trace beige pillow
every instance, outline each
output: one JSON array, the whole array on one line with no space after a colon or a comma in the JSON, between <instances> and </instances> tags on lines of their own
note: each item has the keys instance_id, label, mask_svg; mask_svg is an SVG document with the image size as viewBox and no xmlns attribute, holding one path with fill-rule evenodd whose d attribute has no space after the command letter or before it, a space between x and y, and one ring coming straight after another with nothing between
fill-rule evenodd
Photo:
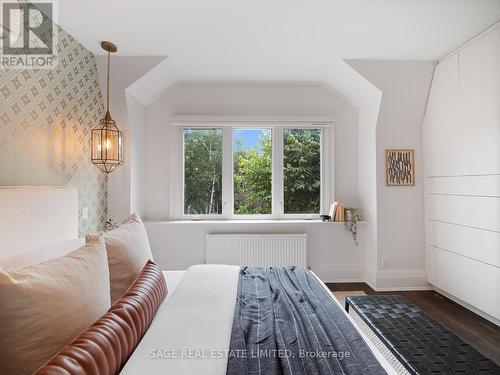
<instances>
[{"instance_id":1,"label":"beige pillow","mask_svg":"<svg viewBox=\"0 0 500 375\"><path fill-rule=\"evenodd\" d=\"M0 373L6 375L14 374L18 375L30 374L97 320L110 308L109 285L109 277L105 247L102 238L98 238L66 256L9 272L0 271Z\"/></svg>"},{"instance_id":2,"label":"beige pillow","mask_svg":"<svg viewBox=\"0 0 500 375\"><path fill-rule=\"evenodd\" d=\"M111 298L112 303L122 296L139 274L148 260L153 260L146 230L140 216L134 213L117 229L103 233L107 252L110 278ZM93 239L96 235L88 235L86 239Z\"/></svg>"}]
</instances>

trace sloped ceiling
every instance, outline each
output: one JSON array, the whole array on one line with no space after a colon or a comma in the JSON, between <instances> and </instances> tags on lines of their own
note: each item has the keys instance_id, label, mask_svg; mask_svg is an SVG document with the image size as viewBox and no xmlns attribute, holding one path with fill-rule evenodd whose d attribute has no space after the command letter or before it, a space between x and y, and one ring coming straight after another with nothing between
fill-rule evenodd
<instances>
[{"instance_id":1,"label":"sloped ceiling","mask_svg":"<svg viewBox=\"0 0 500 375\"><path fill-rule=\"evenodd\" d=\"M168 56L175 66L180 80L323 81L328 74L333 61L340 59L401 59L436 60L500 19L500 0L494 0L283 0L267 1L215 0L211 1L191 0L144 0L140 1L106 0L65 0L59 2L59 24L91 50L100 55L99 41L106 39L118 43L120 55L149 55Z\"/></svg>"}]
</instances>

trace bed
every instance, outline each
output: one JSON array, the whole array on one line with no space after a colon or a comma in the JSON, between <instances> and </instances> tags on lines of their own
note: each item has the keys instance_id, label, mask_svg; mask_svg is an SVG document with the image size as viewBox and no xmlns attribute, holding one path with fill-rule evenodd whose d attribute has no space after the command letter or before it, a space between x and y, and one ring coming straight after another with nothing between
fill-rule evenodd
<instances>
[{"instance_id":1,"label":"bed","mask_svg":"<svg viewBox=\"0 0 500 375\"><path fill-rule=\"evenodd\" d=\"M231 333L237 296L237 287L239 267L222 265L198 265L190 267L187 271L164 271L169 293L159 310L149 329L122 370L121 374L132 375L144 373L151 374L226 374L227 364L227 352L230 347ZM396 374L394 368L390 365L382 354L371 342L347 313L326 286L320 281L333 300L353 325L384 369L389 374Z\"/></svg>"},{"instance_id":2,"label":"bed","mask_svg":"<svg viewBox=\"0 0 500 375\"><path fill-rule=\"evenodd\" d=\"M234 360L230 350L233 346L232 336L240 293L242 270L238 266L216 265L195 265L184 271L163 271L168 288L168 293L157 312L150 326L121 371L123 375L152 374L226 374L228 370L228 360ZM25 233L33 233L30 239L30 243L36 242L38 232L45 243L49 242L45 228L46 224L36 220L26 220L26 216L42 207L46 210L46 195L52 197L52 208L57 205L62 207L45 211L48 222L63 222L64 233L51 232L55 240L66 239L76 231L77 220L75 220L76 194L63 188L45 188L43 189L9 189L7 198L6 190L0 189L0 205L11 213L9 230L21 226ZM377 366L383 369L384 373L395 374L396 372L380 352L369 340L328 289L315 275L311 273L314 280L335 307L337 314L342 313L341 320L347 322L350 330L347 335L361 338L357 345L365 348L372 355ZM12 233L1 233L7 229L0 228L0 238L9 238L9 249L23 247L13 243ZM15 199L30 200L30 207L19 210ZM8 256L21 258L24 254L13 254L11 249ZM0 266L5 254L0 252Z\"/></svg>"}]
</instances>

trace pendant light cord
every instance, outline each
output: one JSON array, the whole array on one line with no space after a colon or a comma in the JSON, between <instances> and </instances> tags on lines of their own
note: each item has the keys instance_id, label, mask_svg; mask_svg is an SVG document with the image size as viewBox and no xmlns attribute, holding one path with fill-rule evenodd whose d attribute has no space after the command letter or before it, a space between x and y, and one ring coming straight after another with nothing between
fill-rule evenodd
<instances>
[{"instance_id":1,"label":"pendant light cord","mask_svg":"<svg viewBox=\"0 0 500 375\"><path fill-rule=\"evenodd\" d=\"M109 94L110 76L110 55L111 55L110 51L108 51L108 55L107 72L107 106L106 110L108 114L109 112Z\"/></svg>"}]
</instances>

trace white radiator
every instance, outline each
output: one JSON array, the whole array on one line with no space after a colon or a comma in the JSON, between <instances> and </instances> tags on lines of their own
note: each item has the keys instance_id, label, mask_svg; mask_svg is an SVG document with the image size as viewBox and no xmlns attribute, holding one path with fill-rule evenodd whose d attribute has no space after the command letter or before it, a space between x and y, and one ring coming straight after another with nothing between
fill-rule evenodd
<instances>
[{"instance_id":1,"label":"white radiator","mask_svg":"<svg viewBox=\"0 0 500 375\"><path fill-rule=\"evenodd\" d=\"M257 234L212 234L206 236L206 264L226 264L242 266L294 266L307 267L307 234L267 234L263 235Z\"/></svg>"}]
</instances>

